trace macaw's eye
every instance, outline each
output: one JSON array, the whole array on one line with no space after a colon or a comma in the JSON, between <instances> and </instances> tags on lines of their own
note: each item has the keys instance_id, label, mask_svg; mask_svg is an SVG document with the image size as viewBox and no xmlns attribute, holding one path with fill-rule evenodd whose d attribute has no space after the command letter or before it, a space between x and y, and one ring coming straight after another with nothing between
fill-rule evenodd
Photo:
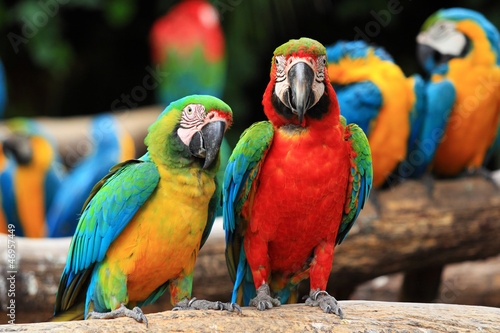
<instances>
[{"instance_id":1,"label":"macaw's eye","mask_svg":"<svg viewBox=\"0 0 500 333\"><path fill-rule=\"evenodd\" d=\"M277 56L275 59L275 64L278 65L279 63Z\"/></svg>"},{"instance_id":2,"label":"macaw's eye","mask_svg":"<svg viewBox=\"0 0 500 333\"><path fill-rule=\"evenodd\" d=\"M191 106L189 106L187 110L188 115L189 114L192 114L193 111Z\"/></svg>"}]
</instances>

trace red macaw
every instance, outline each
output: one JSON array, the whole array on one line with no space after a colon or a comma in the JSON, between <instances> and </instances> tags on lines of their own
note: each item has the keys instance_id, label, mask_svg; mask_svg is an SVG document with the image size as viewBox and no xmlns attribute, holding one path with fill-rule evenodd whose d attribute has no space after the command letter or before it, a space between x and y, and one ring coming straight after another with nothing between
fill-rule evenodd
<instances>
[{"instance_id":1,"label":"red macaw","mask_svg":"<svg viewBox=\"0 0 500 333\"><path fill-rule=\"evenodd\" d=\"M323 311L343 316L335 298L325 292L331 268L335 244L341 243L354 223L370 192L372 181L371 153L366 136L356 124L347 125L340 112L335 92L328 78L326 50L323 45L309 38L289 41L275 50L271 70L271 78L263 98L264 111L269 120L255 124L245 131L232 154L226 169L223 191L224 226L226 231L226 258L230 274L234 282L233 302L256 306L260 311L284 303L295 286L302 280L310 277L311 289L306 304L320 307Z\"/></svg>"}]
</instances>

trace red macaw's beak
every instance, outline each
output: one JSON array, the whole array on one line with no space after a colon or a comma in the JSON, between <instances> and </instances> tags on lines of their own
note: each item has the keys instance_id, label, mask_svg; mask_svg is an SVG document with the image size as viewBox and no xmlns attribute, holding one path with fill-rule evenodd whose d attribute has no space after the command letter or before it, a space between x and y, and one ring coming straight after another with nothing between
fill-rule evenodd
<instances>
[{"instance_id":1,"label":"red macaw's beak","mask_svg":"<svg viewBox=\"0 0 500 333\"><path fill-rule=\"evenodd\" d=\"M314 72L310 66L303 62L299 62L290 68L288 75L289 82L291 93L288 95L289 99L288 103L293 113L297 114L300 124L302 124L306 111L314 104L314 94L312 91L312 87L314 80Z\"/></svg>"},{"instance_id":2,"label":"red macaw's beak","mask_svg":"<svg viewBox=\"0 0 500 333\"><path fill-rule=\"evenodd\" d=\"M226 120L216 117L212 117L200 130L194 134L189 144L189 149L193 156L204 159L203 169L207 169L217 157L224 135L227 125Z\"/></svg>"}]
</instances>

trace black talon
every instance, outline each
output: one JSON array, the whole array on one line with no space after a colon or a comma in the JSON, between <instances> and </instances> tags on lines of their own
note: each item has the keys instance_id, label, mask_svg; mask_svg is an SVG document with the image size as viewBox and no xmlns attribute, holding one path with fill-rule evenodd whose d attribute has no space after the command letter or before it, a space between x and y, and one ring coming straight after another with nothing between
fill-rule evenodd
<instances>
[{"instance_id":1,"label":"black talon","mask_svg":"<svg viewBox=\"0 0 500 333\"><path fill-rule=\"evenodd\" d=\"M338 310L338 314L341 320L343 319L343 313L340 307Z\"/></svg>"},{"instance_id":2,"label":"black talon","mask_svg":"<svg viewBox=\"0 0 500 333\"><path fill-rule=\"evenodd\" d=\"M231 306L237 309L237 311L241 314L242 314L242 310L240 306L239 305L235 303L231 303Z\"/></svg>"}]
</instances>

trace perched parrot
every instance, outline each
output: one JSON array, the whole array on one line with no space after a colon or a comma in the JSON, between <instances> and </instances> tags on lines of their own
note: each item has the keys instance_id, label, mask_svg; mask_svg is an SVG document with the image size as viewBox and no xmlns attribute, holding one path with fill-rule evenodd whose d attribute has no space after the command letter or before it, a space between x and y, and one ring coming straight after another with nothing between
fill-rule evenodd
<instances>
[{"instance_id":1,"label":"perched parrot","mask_svg":"<svg viewBox=\"0 0 500 333\"><path fill-rule=\"evenodd\" d=\"M15 235L29 237L45 237L47 233L46 213L53 200L54 196L64 177L64 172L55 142L42 125L33 120L25 118L14 118L5 122L10 133L4 133L2 158L4 162L0 171L0 185L3 211L6 223L15 225Z\"/></svg>"},{"instance_id":2,"label":"perched parrot","mask_svg":"<svg viewBox=\"0 0 500 333\"><path fill-rule=\"evenodd\" d=\"M226 62L224 34L220 25L218 12L210 2L202 0L185 0L174 6L169 12L154 23L150 33L150 44L152 61L168 76L160 82L157 91L158 102L162 105L166 105L184 96L194 94L207 94L219 98L223 97L226 80L227 62ZM225 168L232 150L225 137L221 146L221 164L218 175L218 180L222 184ZM217 211L217 216L222 216L222 206Z\"/></svg>"},{"instance_id":3,"label":"perched parrot","mask_svg":"<svg viewBox=\"0 0 500 333\"><path fill-rule=\"evenodd\" d=\"M383 48L369 45L363 41L340 41L327 48L328 64L328 74L336 93L342 116L346 117L347 123L356 123L364 131L368 138L372 154L373 164L373 185L378 188L385 183L387 178L406 157L408 143L413 139L410 137L412 117L416 117L419 99L417 97L423 85L422 79L418 76L407 78L399 66L395 64L392 58Z\"/></svg>"},{"instance_id":4,"label":"perched parrot","mask_svg":"<svg viewBox=\"0 0 500 333\"><path fill-rule=\"evenodd\" d=\"M55 304L55 320L83 319L91 316L95 318L113 318L121 315L148 322L139 307L153 302L170 287L171 301L179 309L216 309L239 310L238 306L227 303L190 300L194 265L199 250L209 235L214 219L215 208L220 200L220 190L215 177L220 164L219 149L225 130L232 124L232 109L219 99L209 96L193 95L171 103L149 129L145 142L149 151L138 160L131 160L118 164L95 186L85 204L74 236L71 243L66 265L60 281Z\"/></svg>"},{"instance_id":5,"label":"perched parrot","mask_svg":"<svg viewBox=\"0 0 500 333\"><path fill-rule=\"evenodd\" d=\"M169 74L159 82L158 93L158 100L163 105L167 105L171 102L189 94L206 94L221 98L223 93L226 79L226 71L225 42L217 11L208 1L198 0L185 0L176 5L165 15L155 22L150 32L150 44L153 63L159 66L160 71Z\"/></svg>"},{"instance_id":6,"label":"perched parrot","mask_svg":"<svg viewBox=\"0 0 500 333\"><path fill-rule=\"evenodd\" d=\"M56 193L53 201L47 213L47 221L49 230L48 237L68 237L74 234L78 221L80 211L88 196L95 184L109 172L110 168L119 163L135 157L135 149L133 139L120 125L117 119L112 115L107 113L96 116L92 119L91 132L92 144L93 148L90 154L82 159L79 163L66 177Z\"/></svg>"},{"instance_id":7,"label":"perched parrot","mask_svg":"<svg viewBox=\"0 0 500 333\"><path fill-rule=\"evenodd\" d=\"M335 299L325 291L330 273L335 245L341 243L354 223L369 194L372 183L372 168L370 148L364 132L355 124L347 125L341 116L335 93L330 83L327 70L327 59L325 47L313 39L302 38L288 41L274 51L269 83L263 97L264 111L269 120L254 124L243 133L231 156L226 170L223 189L224 226L226 233L226 259L230 275L234 282L233 303L255 306L260 310L277 306L287 301L293 288L302 280L310 277L311 289L306 304L320 307L323 311L343 315Z\"/></svg>"},{"instance_id":8,"label":"perched parrot","mask_svg":"<svg viewBox=\"0 0 500 333\"><path fill-rule=\"evenodd\" d=\"M451 8L437 11L426 20L417 39L419 60L431 78L426 90L427 105L423 128L416 145L412 150L415 159L409 163L421 171L431 167L435 174L442 176L455 176L464 171L480 169L490 148L491 149L498 131L500 115L500 36L498 31L483 15L471 10L460 8Z\"/></svg>"}]
</instances>

